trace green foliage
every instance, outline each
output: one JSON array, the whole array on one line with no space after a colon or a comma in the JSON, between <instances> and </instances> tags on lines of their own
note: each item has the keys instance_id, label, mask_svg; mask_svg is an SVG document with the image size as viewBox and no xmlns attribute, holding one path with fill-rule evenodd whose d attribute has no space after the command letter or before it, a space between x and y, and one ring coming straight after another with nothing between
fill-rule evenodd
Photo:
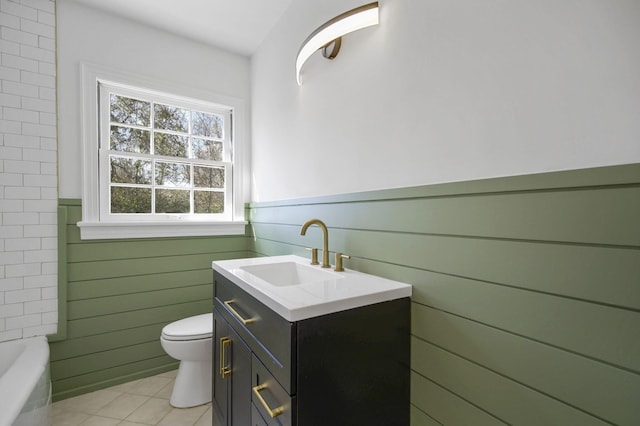
<instances>
[{"instance_id":1,"label":"green foliage","mask_svg":"<svg viewBox=\"0 0 640 426\"><path fill-rule=\"evenodd\" d=\"M148 131L128 127L111 125L110 149L116 151L150 154L150 132Z\"/></svg>"},{"instance_id":2,"label":"green foliage","mask_svg":"<svg viewBox=\"0 0 640 426\"><path fill-rule=\"evenodd\" d=\"M194 191L194 212L200 214L207 214L224 213L224 193L211 191Z\"/></svg>"},{"instance_id":3,"label":"green foliage","mask_svg":"<svg viewBox=\"0 0 640 426\"><path fill-rule=\"evenodd\" d=\"M112 183L150 184L152 172L151 171L151 161L145 161L128 158L118 157L111 157L111 169L110 178Z\"/></svg>"},{"instance_id":4,"label":"green foliage","mask_svg":"<svg viewBox=\"0 0 640 426\"><path fill-rule=\"evenodd\" d=\"M189 191L182 190L178 190L156 189L155 207L156 213L190 213L190 208Z\"/></svg>"},{"instance_id":5,"label":"green foliage","mask_svg":"<svg viewBox=\"0 0 640 426\"><path fill-rule=\"evenodd\" d=\"M189 144L188 137L159 132L154 132L154 153L158 155L188 158L188 148Z\"/></svg>"},{"instance_id":6,"label":"green foliage","mask_svg":"<svg viewBox=\"0 0 640 426\"><path fill-rule=\"evenodd\" d=\"M112 94L110 96L110 118L112 122L136 125L148 127L150 122L150 104L151 103Z\"/></svg>"},{"instance_id":7,"label":"green foliage","mask_svg":"<svg viewBox=\"0 0 640 426\"><path fill-rule=\"evenodd\" d=\"M154 104L154 129L163 129L186 133L189 129L189 111L181 108L159 104Z\"/></svg>"},{"instance_id":8,"label":"green foliage","mask_svg":"<svg viewBox=\"0 0 640 426\"><path fill-rule=\"evenodd\" d=\"M151 189L145 188L113 187L111 187L111 213L151 213Z\"/></svg>"}]
</instances>

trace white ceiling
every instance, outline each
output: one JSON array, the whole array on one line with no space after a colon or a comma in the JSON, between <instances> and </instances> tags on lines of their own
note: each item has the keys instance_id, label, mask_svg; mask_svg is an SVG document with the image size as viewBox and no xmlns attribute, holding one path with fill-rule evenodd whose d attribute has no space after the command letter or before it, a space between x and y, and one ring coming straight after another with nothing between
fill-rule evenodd
<instances>
[{"instance_id":1,"label":"white ceiling","mask_svg":"<svg viewBox=\"0 0 640 426\"><path fill-rule=\"evenodd\" d=\"M157 28L244 55L249 56L255 51L293 0L107 0L75 0L80 3L138 21Z\"/></svg>"}]
</instances>

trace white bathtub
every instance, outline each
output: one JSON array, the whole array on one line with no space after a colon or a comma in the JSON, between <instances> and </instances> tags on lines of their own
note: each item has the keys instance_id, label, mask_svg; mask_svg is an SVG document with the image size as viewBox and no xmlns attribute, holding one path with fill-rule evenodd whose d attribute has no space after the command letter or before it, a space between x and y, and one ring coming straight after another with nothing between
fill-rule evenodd
<instances>
[{"instance_id":1,"label":"white bathtub","mask_svg":"<svg viewBox=\"0 0 640 426\"><path fill-rule=\"evenodd\" d=\"M45 337L36 337L27 339L4 342L0 343L0 426L46 426L51 425L51 385L49 371L49 346Z\"/></svg>"}]
</instances>

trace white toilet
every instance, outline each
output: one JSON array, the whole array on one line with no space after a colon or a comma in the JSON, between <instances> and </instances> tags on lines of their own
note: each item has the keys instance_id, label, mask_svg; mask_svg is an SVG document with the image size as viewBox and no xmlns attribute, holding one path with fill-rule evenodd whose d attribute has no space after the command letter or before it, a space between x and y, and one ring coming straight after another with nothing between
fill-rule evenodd
<instances>
[{"instance_id":1,"label":"white toilet","mask_svg":"<svg viewBox=\"0 0 640 426\"><path fill-rule=\"evenodd\" d=\"M212 356L213 314L209 313L185 318L171 323L162 328L161 344L166 353L174 359L180 360L179 368L170 400L172 406L180 408L192 407L210 402L212 398Z\"/></svg>"}]
</instances>

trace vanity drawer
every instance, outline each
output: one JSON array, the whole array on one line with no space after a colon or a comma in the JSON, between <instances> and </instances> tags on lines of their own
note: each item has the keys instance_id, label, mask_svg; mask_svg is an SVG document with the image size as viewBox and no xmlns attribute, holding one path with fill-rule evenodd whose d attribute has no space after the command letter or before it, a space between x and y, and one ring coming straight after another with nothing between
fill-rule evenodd
<instances>
[{"instance_id":1,"label":"vanity drawer","mask_svg":"<svg viewBox=\"0 0 640 426\"><path fill-rule=\"evenodd\" d=\"M215 305L228 322L260 358L275 377L288 393L295 394L295 380L291 379L296 364L295 353L290 349L296 347L296 324L289 322L220 274L215 273Z\"/></svg>"},{"instance_id":2,"label":"vanity drawer","mask_svg":"<svg viewBox=\"0 0 640 426\"><path fill-rule=\"evenodd\" d=\"M251 416L251 425L254 426L268 426L268 424L262 417L259 413L255 405L253 404L252 403Z\"/></svg>"},{"instance_id":3,"label":"vanity drawer","mask_svg":"<svg viewBox=\"0 0 640 426\"><path fill-rule=\"evenodd\" d=\"M253 408L257 410L260 416L267 425L281 426L293 426L295 421L295 397L291 397L288 393L270 373L268 369L264 366L258 358L254 355L252 358L252 393L251 395Z\"/></svg>"}]
</instances>

